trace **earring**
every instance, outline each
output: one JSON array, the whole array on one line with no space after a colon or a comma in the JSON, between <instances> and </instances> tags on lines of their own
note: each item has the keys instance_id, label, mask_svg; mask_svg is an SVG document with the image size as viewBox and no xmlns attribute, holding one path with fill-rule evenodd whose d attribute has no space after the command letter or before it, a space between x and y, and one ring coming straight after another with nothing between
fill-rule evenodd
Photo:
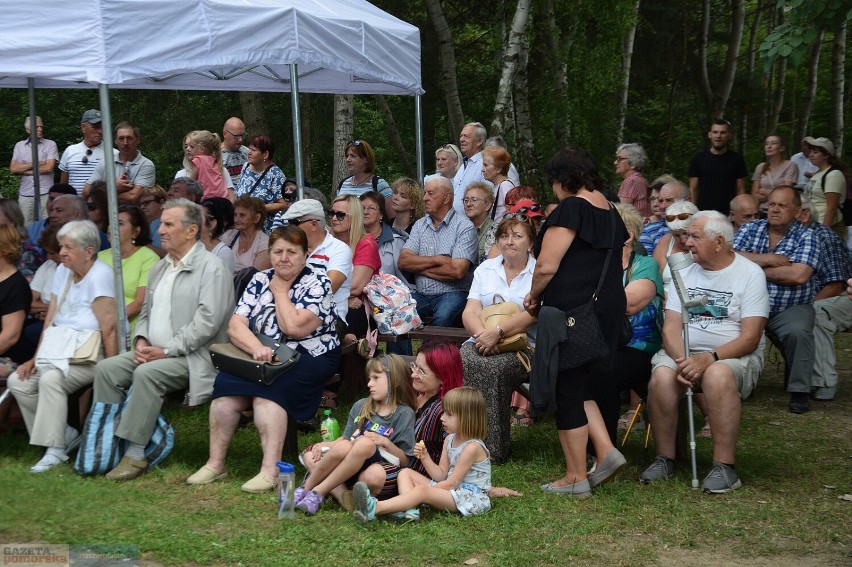
<instances>
[{"instance_id":1,"label":"earring","mask_svg":"<svg viewBox=\"0 0 852 567\"><path fill-rule=\"evenodd\" d=\"M134 245L136 245L136 239L134 238L132 238L131 243Z\"/></svg>"}]
</instances>

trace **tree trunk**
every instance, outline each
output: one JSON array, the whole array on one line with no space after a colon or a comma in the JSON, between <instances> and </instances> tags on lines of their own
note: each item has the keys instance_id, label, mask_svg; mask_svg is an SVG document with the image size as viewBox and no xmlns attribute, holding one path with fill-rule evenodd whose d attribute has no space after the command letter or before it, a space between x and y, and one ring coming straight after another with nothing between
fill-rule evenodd
<instances>
[{"instance_id":1,"label":"tree trunk","mask_svg":"<svg viewBox=\"0 0 852 567\"><path fill-rule=\"evenodd\" d=\"M406 149L401 138L398 128L392 113L383 95L376 95L375 97L384 119L392 145L401 158L408 177L415 179L417 178L416 170L409 157L409 154Z\"/></svg>"},{"instance_id":2,"label":"tree trunk","mask_svg":"<svg viewBox=\"0 0 852 567\"><path fill-rule=\"evenodd\" d=\"M728 37L725 65L721 78L717 81L718 87L714 90L709 76L707 54L710 31L710 0L704 0L703 5L702 26L699 44L699 56L701 63L700 81L703 95L713 118L721 118L724 114L733 85L736 74L736 68L743 35L745 16L745 5L744 0L731 0L731 24Z\"/></svg>"},{"instance_id":3,"label":"tree trunk","mask_svg":"<svg viewBox=\"0 0 852 567\"><path fill-rule=\"evenodd\" d=\"M492 136L505 134L510 109L513 83L518 64L521 45L529 18L531 0L518 0L507 44L503 56L503 66L495 103L493 119L489 130Z\"/></svg>"},{"instance_id":4,"label":"tree trunk","mask_svg":"<svg viewBox=\"0 0 852 567\"><path fill-rule=\"evenodd\" d=\"M755 10L755 16L751 23L747 49L748 55L747 73L748 83L753 84L755 72L757 52L756 39L758 30L760 26L765 5L762 1L759 1ZM744 101L740 119L740 127L738 130L743 139L748 139L750 126L751 112L751 108L749 105L749 98L745 98Z\"/></svg>"},{"instance_id":5,"label":"tree trunk","mask_svg":"<svg viewBox=\"0 0 852 567\"><path fill-rule=\"evenodd\" d=\"M837 26L835 30L832 54L830 131L831 140L835 143L836 155L842 155L843 145L844 115L843 116L845 77L845 57L847 30L847 24L844 19Z\"/></svg>"},{"instance_id":6,"label":"tree trunk","mask_svg":"<svg viewBox=\"0 0 852 567\"><path fill-rule=\"evenodd\" d=\"M260 92L239 91L239 99L242 111L242 119L246 127L246 131L252 135L259 134L265 134L269 135L269 126ZM245 144L249 140L244 140Z\"/></svg>"},{"instance_id":7,"label":"tree trunk","mask_svg":"<svg viewBox=\"0 0 852 567\"><path fill-rule=\"evenodd\" d=\"M521 183L535 187L544 186L540 177L536 158L531 115L528 96L528 66L529 49L528 40L525 36L522 41L518 67L514 84L514 95L516 128L516 150L513 159L521 177Z\"/></svg>"},{"instance_id":8,"label":"tree trunk","mask_svg":"<svg viewBox=\"0 0 852 567\"><path fill-rule=\"evenodd\" d=\"M348 142L353 139L354 103L353 95L334 95L334 155L331 196L333 200L337 192L337 188L342 180L349 176L345 161L344 150Z\"/></svg>"},{"instance_id":9,"label":"tree trunk","mask_svg":"<svg viewBox=\"0 0 852 567\"><path fill-rule=\"evenodd\" d=\"M808 70L808 80L807 91L801 116L800 129L798 139L800 140L808 135L810 118L812 113L817 91L818 81L818 72L821 50L825 32L821 29L817 38L812 47Z\"/></svg>"},{"instance_id":10,"label":"tree trunk","mask_svg":"<svg viewBox=\"0 0 852 567\"><path fill-rule=\"evenodd\" d=\"M786 57L780 60L778 67L777 74L774 86L774 92L773 111L766 130L766 134L775 133L778 127L781 112L783 107L785 92L785 83L788 59Z\"/></svg>"},{"instance_id":11,"label":"tree trunk","mask_svg":"<svg viewBox=\"0 0 852 567\"><path fill-rule=\"evenodd\" d=\"M621 98L618 112L617 141L618 144L622 143L629 95L629 89L633 49L636 31L638 24L638 16L641 0L636 0L634 6L632 17L632 24L630 28L623 39L622 46L622 74L623 80Z\"/></svg>"},{"instance_id":12,"label":"tree trunk","mask_svg":"<svg viewBox=\"0 0 852 567\"><path fill-rule=\"evenodd\" d=\"M570 27L566 38L562 38L569 45L560 45L560 28L556 22L554 0L547 0L543 17L545 21L543 26L545 42L550 56L550 71L553 77L553 91L558 99L557 103L559 108L569 108L566 103L567 67L567 61L564 55L573 38L570 32ZM561 146L571 137L571 120L570 111L565 111L564 120L554 120L554 136Z\"/></svg>"},{"instance_id":13,"label":"tree trunk","mask_svg":"<svg viewBox=\"0 0 852 567\"><path fill-rule=\"evenodd\" d=\"M436 32L441 65L442 84L446 100L449 126L451 130L449 139L457 139L466 121L465 120L460 98L458 92L455 57L452 34L445 17L439 0L425 0L428 15Z\"/></svg>"},{"instance_id":14,"label":"tree trunk","mask_svg":"<svg viewBox=\"0 0 852 567\"><path fill-rule=\"evenodd\" d=\"M731 18L731 26L727 50L725 67L719 90L716 96L714 111L714 117L722 117L724 113L735 80L737 63L743 35L745 16L745 0L731 0L732 13Z\"/></svg>"}]
</instances>

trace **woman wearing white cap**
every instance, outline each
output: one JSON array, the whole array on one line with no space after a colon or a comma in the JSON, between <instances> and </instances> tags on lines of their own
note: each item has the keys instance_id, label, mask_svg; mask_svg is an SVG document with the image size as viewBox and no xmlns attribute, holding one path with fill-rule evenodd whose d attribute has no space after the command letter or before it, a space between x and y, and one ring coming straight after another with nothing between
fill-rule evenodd
<instances>
[{"instance_id":1,"label":"woman wearing white cap","mask_svg":"<svg viewBox=\"0 0 852 567\"><path fill-rule=\"evenodd\" d=\"M814 207L814 219L818 222L833 228L843 235L845 231L842 218L841 207L846 198L846 177L848 170L846 166L835 154L835 147L831 140L824 137L816 138L808 137L803 140L810 148L809 160L819 169L811 178L805 189L805 193L810 196Z\"/></svg>"}]
</instances>

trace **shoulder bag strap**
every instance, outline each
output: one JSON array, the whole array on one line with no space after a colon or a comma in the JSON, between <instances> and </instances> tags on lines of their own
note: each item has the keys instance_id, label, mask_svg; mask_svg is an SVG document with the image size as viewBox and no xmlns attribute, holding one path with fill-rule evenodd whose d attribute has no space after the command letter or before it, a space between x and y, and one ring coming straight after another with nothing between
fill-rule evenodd
<instances>
[{"instance_id":1,"label":"shoulder bag strap","mask_svg":"<svg viewBox=\"0 0 852 567\"><path fill-rule=\"evenodd\" d=\"M614 220L614 215L615 213L611 203L609 203L610 211L610 223L612 226L612 246L608 251L598 284L592 297L592 301L596 301L606 274L616 243L616 224Z\"/></svg>"},{"instance_id":2,"label":"shoulder bag strap","mask_svg":"<svg viewBox=\"0 0 852 567\"><path fill-rule=\"evenodd\" d=\"M271 163L263 172L261 175L255 182L251 188L249 192L249 194L255 190L255 189L264 178L269 170L271 169L272 165Z\"/></svg>"},{"instance_id":3,"label":"shoulder bag strap","mask_svg":"<svg viewBox=\"0 0 852 567\"><path fill-rule=\"evenodd\" d=\"M59 311L64 303L65 300L70 288L71 283L73 279L74 275L73 271L69 270L69 276L67 280L62 294L59 300L58 299L54 318Z\"/></svg>"}]
</instances>

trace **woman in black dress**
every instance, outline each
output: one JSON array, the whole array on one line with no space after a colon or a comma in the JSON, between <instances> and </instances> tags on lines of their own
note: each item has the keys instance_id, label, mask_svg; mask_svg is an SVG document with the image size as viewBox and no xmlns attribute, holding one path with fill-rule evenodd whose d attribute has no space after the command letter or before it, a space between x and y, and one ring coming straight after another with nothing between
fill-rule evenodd
<instances>
[{"instance_id":1,"label":"woman in black dress","mask_svg":"<svg viewBox=\"0 0 852 567\"><path fill-rule=\"evenodd\" d=\"M611 479L624 463L624 457L613 447L596 404L592 401L587 386L590 380L597 379L598 371L610 368L626 306L619 255L628 234L619 216L611 211L611 205L602 193L604 183L599 175L596 161L586 150L569 146L559 151L546 165L546 172L552 188L560 202L544 224L534 246L537 259L531 290L524 305L535 316L542 305L568 310L589 302L597 286L609 250L613 252L595 308L603 336L608 343L610 355L574 368L559 371L555 389L556 425L566 464L566 475L542 486L544 491L583 497L590 495L590 488ZM586 469L586 449L590 437L598 458L597 470L589 476ZM559 348L571 348L565 342Z\"/></svg>"},{"instance_id":2,"label":"woman in black dress","mask_svg":"<svg viewBox=\"0 0 852 567\"><path fill-rule=\"evenodd\" d=\"M248 285L230 321L228 331L232 343L259 361L271 362L272 350L262 344L256 335L260 333L272 338L278 338L301 353L298 363L268 386L221 372L216 377L210 411L210 450L208 462L186 481L190 484L206 484L225 477L225 460L229 444L243 411L252 407L256 427L260 435L263 457L259 474L242 486L243 491L255 493L272 490L279 472L276 463L280 459L287 428L288 415L297 420L308 420L317 411L325 382L339 367L339 342L335 328L336 320L330 282L324 271L318 272L307 264L307 239L305 233L294 225L274 229L269 238L269 256L273 267L269 270L258 272Z\"/></svg>"}]
</instances>

